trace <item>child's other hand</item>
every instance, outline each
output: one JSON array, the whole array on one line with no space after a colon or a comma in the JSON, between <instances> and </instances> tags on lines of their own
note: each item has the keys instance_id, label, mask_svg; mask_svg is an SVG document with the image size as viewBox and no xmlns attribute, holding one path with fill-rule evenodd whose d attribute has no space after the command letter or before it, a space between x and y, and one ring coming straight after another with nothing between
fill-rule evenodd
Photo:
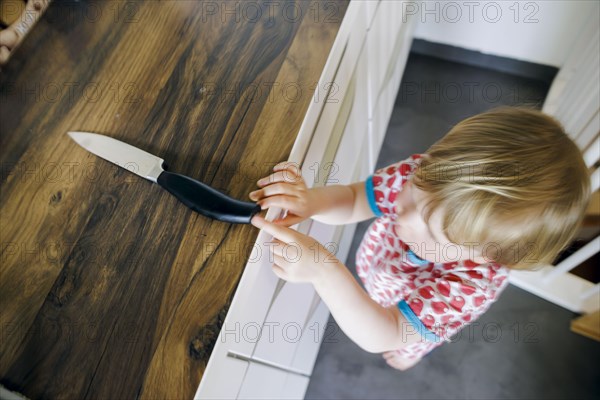
<instances>
[{"instance_id":1,"label":"child's other hand","mask_svg":"<svg viewBox=\"0 0 600 400\"><path fill-rule=\"evenodd\" d=\"M307 187L297 164L287 161L275 165L273 169L274 173L266 177L260 179L257 183L261 189L254 191L249 194L250 199L257 202L261 207L261 209L266 209L272 207L277 207L287 210L287 215L283 218L272 221L277 224L289 227L300 222L316 213L315 203L313 195Z\"/></svg>"},{"instance_id":2,"label":"child's other hand","mask_svg":"<svg viewBox=\"0 0 600 400\"><path fill-rule=\"evenodd\" d=\"M292 282L303 282L314 283L322 279L326 279L327 272L340 265L340 261L315 239L290 228L272 223L255 214L251 221L252 225L267 232L273 236L273 240L269 242L269 260L273 260L273 272L280 278Z\"/></svg>"}]
</instances>

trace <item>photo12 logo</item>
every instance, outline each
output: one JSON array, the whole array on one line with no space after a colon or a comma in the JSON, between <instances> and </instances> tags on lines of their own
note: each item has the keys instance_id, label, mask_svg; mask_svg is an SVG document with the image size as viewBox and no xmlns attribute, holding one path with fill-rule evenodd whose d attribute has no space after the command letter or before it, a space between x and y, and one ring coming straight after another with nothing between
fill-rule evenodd
<instances>
[{"instance_id":1,"label":"photo12 logo","mask_svg":"<svg viewBox=\"0 0 600 400\"><path fill-rule=\"evenodd\" d=\"M402 6L403 22L407 22L409 16L415 15L423 23L439 22L452 23L458 23L462 22L475 23L496 23L503 22L524 23L537 23L540 21L535 17L539 14L540 7L538 2L506 1L465 1L461 2L449 1L424 1L420 2L406 1Z\"/></svg>"},{"instance_id":2,"label":"photo12 logo","mask_svg":"<svg viewBox=\"0 0 600 400\"><path fill-rule=\"evenodd\" d=\"M266 28L274 26L275 20L281 20L287 23L299 23L305 18L310 18L312 22L321 23L339 23L341 19L342 14L338 3L333 1L308 1L304 0L300 2L280 1L250 1L245 0L243 1L204 1L201 5L201 21L205 23L215 19L223 24L232 21L237 23L242 22L252 23L263 22L267 22Z\"/></svg>"}]
</instances>

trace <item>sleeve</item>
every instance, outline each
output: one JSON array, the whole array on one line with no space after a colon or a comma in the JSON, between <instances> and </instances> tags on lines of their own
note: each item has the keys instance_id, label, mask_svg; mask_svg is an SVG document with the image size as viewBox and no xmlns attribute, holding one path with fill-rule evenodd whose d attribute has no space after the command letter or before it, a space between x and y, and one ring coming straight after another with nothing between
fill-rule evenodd
<instances>
[{"instance_id":1,"label":"sleeve","mask_svg":"<svg viewBox=\"0 0 600 400\"><path fill-rule=\"evenodd\" d=\"M464 273L456 272L429 278L419 286L414 289L406 298L397 304L400 311L411 324L415 331L419 332L426 340L433 342L447 341L453 335L485 311L490 304L490 300L485 278L478 279L479 275L473 278ZM467 271L472 275L478 274L471 271Z\"/></svg>"},{"instance_id":2,"label":"sleeve","mask_svg":"<svg viewBox=\"0 0 600 400\"><path fill-rule=\"evenodd\" d=\"M395 202L397 194L401 189L403 183L414 170L420 155L415 154L404 160L400 161L377 170L366 179L366 193L369 205L374 214L378 217L388 214L396 213Z\"/></svg>"}]
</instances>

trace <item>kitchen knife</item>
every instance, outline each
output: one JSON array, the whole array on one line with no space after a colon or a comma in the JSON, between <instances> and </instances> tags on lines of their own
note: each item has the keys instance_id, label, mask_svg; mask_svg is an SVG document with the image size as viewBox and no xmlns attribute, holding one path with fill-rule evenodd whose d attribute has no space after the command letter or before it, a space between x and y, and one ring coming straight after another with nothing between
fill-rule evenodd
<instances>
[{"instance_id":1,"label":"kitchen knife","mask_svg":"<svg viewBox=\"0 0 600 400\"><path fill-rule=\"evenodd\" d=\"M207 217L230 223L250 223L251 218L262 209L255 203L241 201L230 197L203 183L186 176L165 171L163 165L164 160L128 144L104 135L85 132L68 132L69 136L84 149L98 156L142 177L158 184L191 209Z\"/></svg>"}]
</instances>

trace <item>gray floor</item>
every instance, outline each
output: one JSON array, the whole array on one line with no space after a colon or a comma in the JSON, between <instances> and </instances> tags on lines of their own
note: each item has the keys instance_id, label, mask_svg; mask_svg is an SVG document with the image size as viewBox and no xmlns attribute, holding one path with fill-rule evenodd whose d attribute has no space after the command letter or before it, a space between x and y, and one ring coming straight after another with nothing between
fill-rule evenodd
<instances>
[{"instance_id":1,"label":"gray floor","mask_svg":"<svg viewBox=\"0 0 600 400\"><path fill-rule=\"evenodd\" d=\"M331 317L306 395L306 399L520 399L528 398L561 399L600 398L600 344L570 332L569 325L575 314L510 285L498 301L475 323L464 329L455 342L445 344L436 349L410 370L401 372L388 367L381 355L364 352L344 335ZM541 105L548 89L547 84L485 69L445 61L411 53L377 167L385 166L418 152L423 152L454 124L464 118L498 105L532 104ZM357 247L370 221L359 224L347 264L354 274L354 258Z\"/></svg>"}]
</instances>

